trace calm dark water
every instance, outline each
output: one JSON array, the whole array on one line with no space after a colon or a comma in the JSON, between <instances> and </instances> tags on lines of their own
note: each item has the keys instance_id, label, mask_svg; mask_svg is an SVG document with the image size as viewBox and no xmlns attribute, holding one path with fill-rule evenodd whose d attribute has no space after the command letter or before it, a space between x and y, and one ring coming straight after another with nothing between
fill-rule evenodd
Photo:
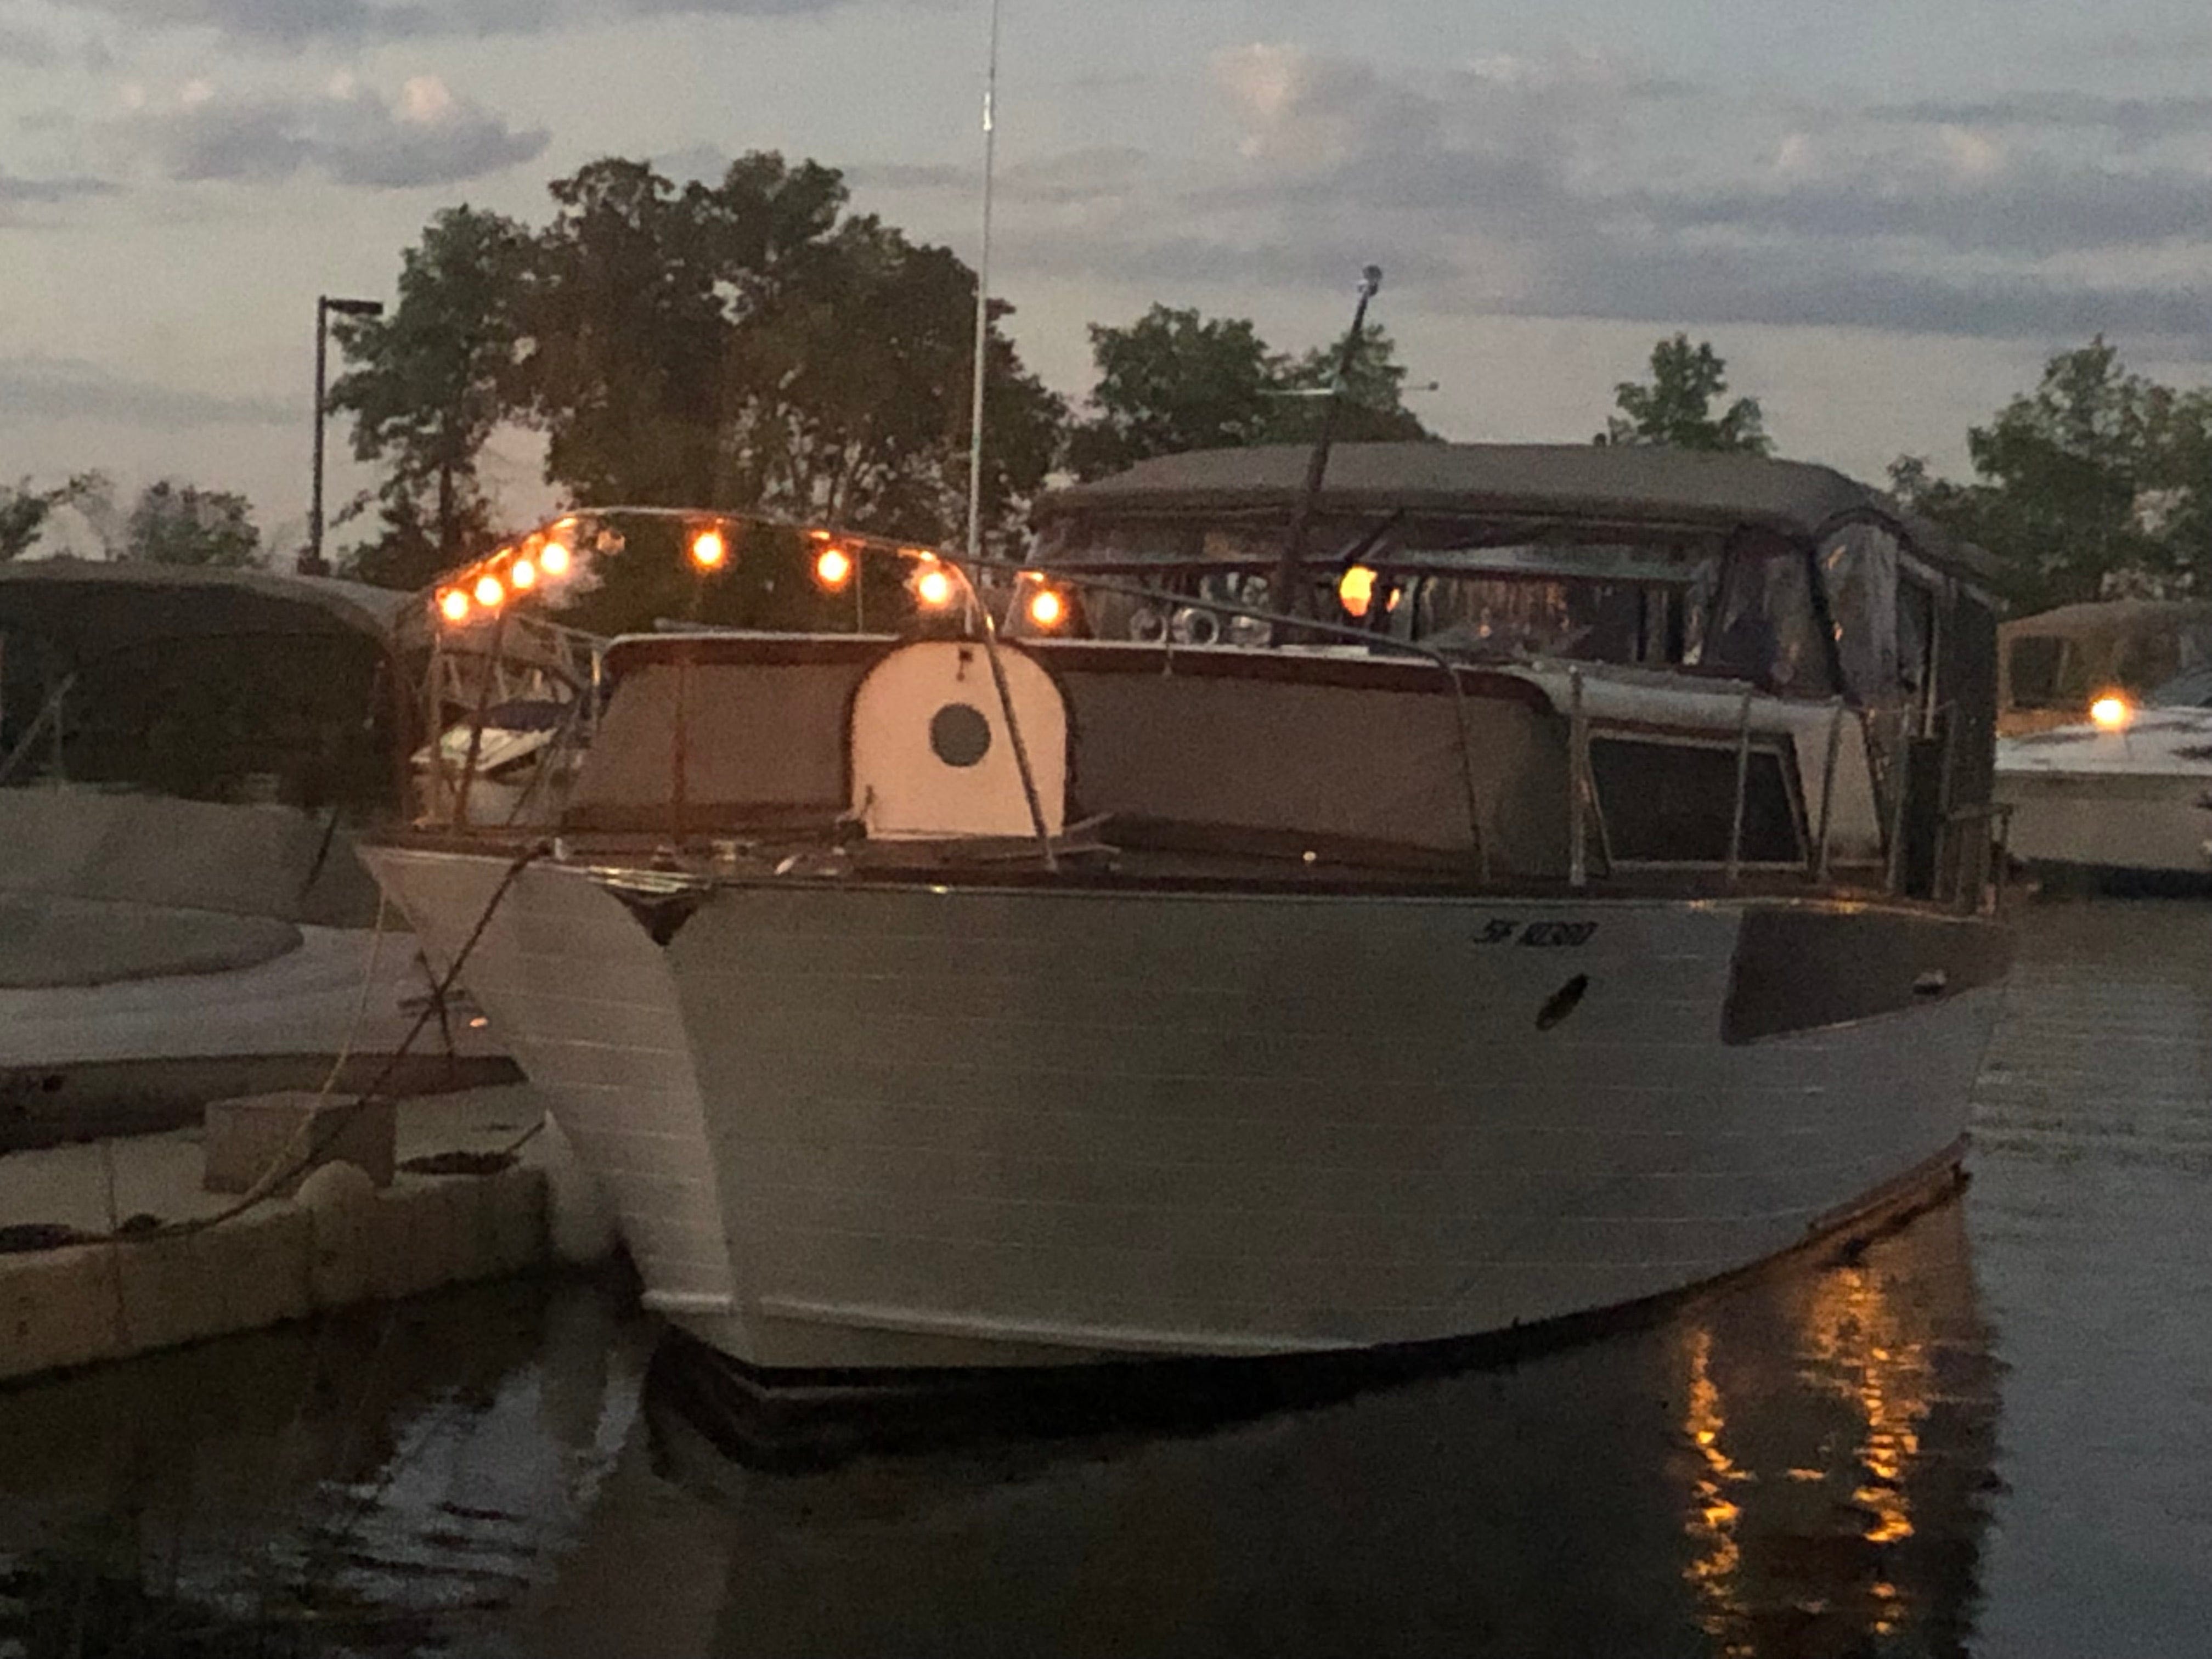
<instances>
[{"instance_id":1,"label":"calm dark water","mask_svg":"<svg viewBox=\"0 0 2212 1659\"><path fill-rule=\"evenodd\" d=\"M642 1388L653 1334L615 1288L580 1281L473 1291L0 1393L0 1654L530 1656L1620 1654L1641 1656L2169 1655L2212 1651L2212 906L2174 902L2041 906L2023 914L2023 962L1979 1103L1972 1188L1853 1260L1809 1260L1684 1310L1666 1323L1513 1368L1416 1383L1198 1437L1111 1438L878 1460L801 1476L746 1470L710 1449Z\"/></svg>"}]
</instances>

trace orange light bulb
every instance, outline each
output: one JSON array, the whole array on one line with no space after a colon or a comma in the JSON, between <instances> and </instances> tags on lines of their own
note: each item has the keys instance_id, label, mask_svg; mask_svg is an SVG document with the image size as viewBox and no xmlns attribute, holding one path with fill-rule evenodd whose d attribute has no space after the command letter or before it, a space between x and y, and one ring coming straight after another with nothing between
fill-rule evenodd
<instances>
[{"instance_id":1,"label":"orange light bulb","mask_svg":"<svg viewBox=\"0 0 2212 1659\"><path fill-rule=\"evenodd\" d=\"M453 623L459 623L466 620L471 608L471 601L468 594L459 587L445 591L440 597L438 602L440 611L447 621Z\"/></svg>"},{"instance_id":2,"label":"orange light bulb","mask_svg":"<svg viewBox=\"0 0 2212 1659\"><path fill-rule=\"evenodd\" d=\"M952 577L941 567L933 567L924 570L915 580L915 592L921 605L929 609L941 609L951 604L955 592Z\"/></svg>"},{"instance_id":3,"label":"orange light bulb","mask_svg":"<svg viewBox=\"0 0 2212 1659\"><path fill-rule=\"evenodd\" d=\"M535 586L538 578L538 571L536 564L526 556L514 561L508 573L508 581L516 591L526 591Z\"/></svg>"},{"instance_id":4,"label":"orange light bulb","mask_svg":"<svg viewBox=\"0 0 2212 1659\"><path fill-rule=\"evenodd\" d=\"M477 581L473 592L476 602L486 610L496 610L507 597L505 587L496 575L487 573Z\"/></svg>"},{"instance_id":5,"label":"orange light bulb","mask_svg":"<svg viewBox=\"0 0 2212 1659\"><path fill-rule=\"evenodd\" d=\"M1029 618L1038 628L1048 631L1058 628L1066 617L1066 604L1060 592L1049 586L1039 590L1030 599L1028 607Z\"/></svg>"},{"instance_id":6,"label":"orange light bulb","mask_svg":"<svg viewBox=\"0 0 2212 1659\"><path fill-rule=\"evenodd\" d=\"M854 574L854 566L853 557L842 548L831 544L823 548L815 562L814 569L816 579L822 586L831 591L840 590L848 583Z\"/></svg>"},{"instance_id":7,"label":"orange light bulb","mask_svg":"<svg viewBox=\"0 0 2212 1659\"><path fill-rule=\"evenodd\" d=\"M690 557L695 565L703 571L720 568L726 561L728 551L726 540L719 530L710 528L699 532L690 544Z\"/></svg>"},{"instance_id":8,"label":"orange light bulb","mask_svg":"<svg viewBox=\"0 0 2212 1659\"><path fill-rule=\"evenodd\" d=\"M2125 696L2109 693L2095 701L2090 709L2091 720L2101 730L2108 732L2124 730L2133 720L2134 711Z\"/></svg>"},{"instance_id":9,"label":"orange light bulb","mask_svg":"<svg viewBox=\"0 0 2212 1659\"><path fill-rule=\"evenodd\" d=\"M1346 614L1356 619L1365 619L1372 606L1377 578L1375 570L1364 566L1355 565L1345 571L1340 581L1338 591L1340 605Z\"/></svg>"}]
</instances>

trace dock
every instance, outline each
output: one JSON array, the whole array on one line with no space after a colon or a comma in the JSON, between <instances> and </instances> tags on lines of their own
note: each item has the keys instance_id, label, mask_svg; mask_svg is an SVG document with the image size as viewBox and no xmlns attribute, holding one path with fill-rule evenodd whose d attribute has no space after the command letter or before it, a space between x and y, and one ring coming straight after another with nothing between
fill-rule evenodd
<instances>
[{"instance_id":1,"label":"dock","mask_svg":"<svg viewBox=\"0 0 2212 1659\"><path fill-rule=\"evenodd\" d=\"M265 1199L232 1216L239 1198L204 1189L204 1131L198 1127L0 1155L0 1381L27 1377L311 1317L319 1312L536 1270L563 1260L588 1260L611 1244L588 1187L528 1087L513 1085L398 1102L395 1178L380 1190L353 1164L327 1164L310 1175L293 1197Z\"/></svg>"}]
</instances>

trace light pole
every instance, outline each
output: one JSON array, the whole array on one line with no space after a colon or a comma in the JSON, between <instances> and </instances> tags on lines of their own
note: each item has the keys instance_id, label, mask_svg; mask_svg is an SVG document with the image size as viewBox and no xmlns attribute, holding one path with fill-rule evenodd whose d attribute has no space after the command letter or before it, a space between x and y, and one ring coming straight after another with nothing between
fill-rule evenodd
<instances>
[{"instance_id":1,"label":"light pole","mask_svg":"<svg viewBox=\"0 0 2212 1659\"><path fill-rule=\"evenodd\" d=\"M331 313L363 318L381 317L385 307L379 301L319 296L317 307L314 397L313 433L313 477L309 518L308 547L297 560L296 569L301 575L326 576L331 569L323 556L325 525L324 498L328 319Z\"/></svg>"}]
</instances>

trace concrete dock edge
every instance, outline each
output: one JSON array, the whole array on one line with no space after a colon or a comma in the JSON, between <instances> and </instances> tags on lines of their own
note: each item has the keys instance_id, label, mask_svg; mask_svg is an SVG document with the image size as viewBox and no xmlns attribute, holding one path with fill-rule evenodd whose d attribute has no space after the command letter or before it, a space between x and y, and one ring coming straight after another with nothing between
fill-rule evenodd
<instances>
[{"instance_id":1,"label":"concrete dock edge","mask_svg":"<svg viewBox=\"0 0 2212 1659\"><path fill-rule=\"evenodd\" d=\"M448 1285L520 1273L554 1261L545 1170L526 1163L485 1176L408 1176L381 1192L349 1165L327 1165L292 1200L270 1202L213 1227L137 1239L125 1238L0 1256L0 1381L10 1381L275 1325L357 1304L400 1299Z\"/></svg>"}]
</instances>

